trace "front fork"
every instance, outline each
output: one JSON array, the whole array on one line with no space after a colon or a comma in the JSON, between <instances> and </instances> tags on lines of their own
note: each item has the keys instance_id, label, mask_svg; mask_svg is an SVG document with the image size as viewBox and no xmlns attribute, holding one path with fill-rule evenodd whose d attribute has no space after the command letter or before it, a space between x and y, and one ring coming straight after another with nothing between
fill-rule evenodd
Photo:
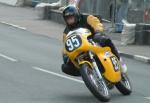
<instances>
[{"instance_id":1,"label":"front fork","mask_svg":"<svg viewBox=\"0 0 150 103\"><path fill-rule=\"evenodd\" d=\"M101 81L103 78L100 72L95 60L94 57L93 53L90 51L89 52L89 56L92 61L91 62L94 68L93 68L96 73L96 77L98 77ZM95 74L95 73L94 72L94 74Z\"/></svg>"}]
</instances>

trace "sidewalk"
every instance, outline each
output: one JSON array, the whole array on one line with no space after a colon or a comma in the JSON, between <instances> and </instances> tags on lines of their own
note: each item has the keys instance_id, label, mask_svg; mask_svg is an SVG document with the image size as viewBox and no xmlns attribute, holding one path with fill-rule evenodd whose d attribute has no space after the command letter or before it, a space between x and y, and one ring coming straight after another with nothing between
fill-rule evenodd
<instances>
[{"instance_id":1,"label":"sidewalk","mask_svg":"<svg viewBox=\"0 0 150 103\"><path fill-rule=\"evenodd\" d=\"M52 21L48 20L40 20L38 17L34 8L26 7L13 7L1 4L0 5L0 22L7 22L4 24L8 23L7 25L15 26L11 24L19 25L16 27L22 28L22 26L25 30L30 31L37 34L46 36L57 39L62 40L62 33L65 27L64 26L64 25L56 23ZM125 46L120 45L121 43L121 39L120 41L121 35L117 33L114 34L110 34L110 35L117 47L121 53L121 55L127 57L138 60L145 62L150 64L150 46L139 46L135 45ZM107 27L108 27L108 24L103 24ZM55 32L55 34L51 34L51 32ZM110 27L110 24L109 25Z\"/></svg>"},{"instance_id":2,"label":"sidewalk","mask_svg":"<svg viewBox=\"0 0 150 103\"><path fill-rule=\"evenodd\" d=\"M65 25L59 24L59 25L56 23L52 21L48 20L39 20L41 19L37 16L37 12L34 8L28 7L15 7L2 4L0 4L0 22L5 22L11 25L11 24L15 24L16 25L24 28L24 26L26 30L36 33L36 34L48 36L54 38L63 40L62 39L62 33L65 27L63 26ZM51 34L51 32L54 32L55 30L55 34ZM59 31L58 29L59 27Z\"/></svg>"},{"instance_id":3,"label":"sidewalk","mask_svg":"<svg viewBox=\"0 0 150 103\"><path fill-rule=\"evenodd\" d=\"M150 64L150 46L142 46L134 45L124 46L120 45L121 43L121 41L113 40L113 41L117 47L119 51L122 56L137 60Z\"/></svg>"}]
</instances>

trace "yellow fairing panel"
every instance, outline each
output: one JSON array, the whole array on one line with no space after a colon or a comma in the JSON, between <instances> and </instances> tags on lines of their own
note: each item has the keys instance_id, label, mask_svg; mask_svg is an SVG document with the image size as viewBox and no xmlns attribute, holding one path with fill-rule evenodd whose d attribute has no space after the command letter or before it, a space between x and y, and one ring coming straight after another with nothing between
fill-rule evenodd
<instances>
[{"instance_id":1,"label":"yellow fairing panel","mask_svg":"<svg viewBox=\"0 0 150 103\"><path fill-rule=\"evenodd\" d=\"M120 74L120 69L117 71L116 72L112 63L112 59L111 61L110 57L104 57L104 55L100 54L98 56L101 61L101 62L103 65L105 69L105 70L104 74L103 74L106 79L114 83L119 82L121 78L121 74L120 76L121 72ZM119 68L120 68L119 62L118 64ZM103 59L104 58L106 59Z\"/></svg>"},{"instance_id":2,"label":"yellow fairing panel","mask_svg":"<svg viewBox=\"0 0 150 103\"><path fill-rule=\"evenodd\" d=\"M94 51L92 52L96 53L103 66L105 71L103 75L107 80L113 82L111 83L116 83L120 81L121 78L120 69L119 61L117 60L119 68L119 70L115 71L114 67L112 63L111 57L115 57L112 53L110 48L108 47L93 47L93 49ZM107 53L106 52L110 54L106 55L105 54Z\"/></svg>"}]
</instances>

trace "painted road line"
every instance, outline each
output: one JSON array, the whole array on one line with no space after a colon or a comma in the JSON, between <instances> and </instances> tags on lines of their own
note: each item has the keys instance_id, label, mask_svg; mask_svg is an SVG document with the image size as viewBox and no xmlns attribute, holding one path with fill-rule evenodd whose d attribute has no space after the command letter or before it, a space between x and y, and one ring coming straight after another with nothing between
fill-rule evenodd
<instances>
[{"instance_id":1,"label":"painted road line","mask_svg":"<svg viewBox=\"0 0 150 103\"><path fill-rule=\"evenodd\" d=\"M64 75L53 72L39 67L32 67L33 69L43 72L53 75L59 77L63 78L74 81L80 83L85 83L81 80L75 79Z\"/></svg>"},{"instance_id":2,"label":"painted road line","mask_svg":"<svg viewBox=\"0 0 150 103\"><path fill-rule=\"evenodd\" d=\"M144 97L145 99L149 99L150 101L150 97Z\"/></svg>"},{"instance_id":3,"label":"painted road line","mask_svg":"<svg viewBox=\"0 0 150 103\"><path fill-rule=\"evenodd\" d=\"M24 30L26 30L26 28L25 27L21 27L21 26L10 23L4 22L5 21L0 21L0 23L4 24L17 28Z\"/></svg>"},{"instance_id":4,"label":"painted road line","mask_svg":"<svg viewBox=\"0 0 150 103\"><path fill-rule=\"evenodd\" d=\"M146 99L150 100L150 97L143 97Z\"/></svg>"},{"instance_id":5,"label":"painted road line","mask_svg":"<svg viewBox=\"0 0 150 103\"><path fill-rule=\"evenodd\" d=\"M2 57L13 62L17 62L17 60L15 59L5 55L0 53L0 57Z\"/></svg>"},{"instance_id":6,"label":"painted road line","mask_svg":"<svg viewBox=\"0 0 150 103\"><path fill-rule=\"evenodd\" d=\"M136 57L147 59L150 59L150 58L144 56L138 55L133 55Z\"/></svg>"},{"instance_id":7,"label":"painted road line","mask_svg":"<svg viewBox=\"0 0 150 103\"><path fill-rule=\"evenodd\" d=\"M149 62L147 61L150 60L150 58L143 56L138 55L134 55L134 57L137 61L138 60L145 62Z\"/></svg>"}]
</instances>

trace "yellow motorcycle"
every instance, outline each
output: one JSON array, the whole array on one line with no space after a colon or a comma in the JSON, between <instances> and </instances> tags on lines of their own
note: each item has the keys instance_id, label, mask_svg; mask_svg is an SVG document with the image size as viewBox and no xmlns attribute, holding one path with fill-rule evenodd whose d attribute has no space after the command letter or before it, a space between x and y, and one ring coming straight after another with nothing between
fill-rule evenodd
<instances>
[{"instance_id":1,"label":"yellow motorcycle","mask_svg":"<svg viewBox=\"0 0 150 103\"><path fill-rule=\"evenodd\" d=\"M82 78L88 89L92 92L95 97L102 101L106 102L110 100L110 95L109 90L116 86L117 89L124 95L130 95L132 91L132 87L129 79L127 75L127 73L122 73L121 70L121 64L119 60L117 58L111 51L110 47L102 47L97 43L93 41L93 40L89 38L92 34L91 33L88 29L82 28L78 28L78 29L71 31L68 33L64 41L64 51L72 62L79 70L81 74Z\"/></svg>"}]
</instances>

